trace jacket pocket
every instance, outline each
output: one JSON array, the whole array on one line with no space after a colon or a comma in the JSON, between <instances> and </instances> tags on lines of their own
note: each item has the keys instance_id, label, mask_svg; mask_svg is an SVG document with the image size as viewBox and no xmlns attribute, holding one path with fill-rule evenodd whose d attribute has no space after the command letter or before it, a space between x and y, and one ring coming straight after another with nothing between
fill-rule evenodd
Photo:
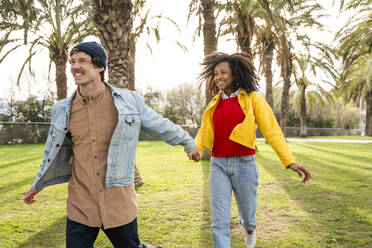
<instances>
[{"instance_id":1,"label":"jacket pocket","mask_svg":"<svg viewBox=\"0 0 372 248\"><path fill-rule=\"evenodd\" d=\"M247 121L236 125L231 134L229 138L233 141L238 143L246 147L253 149L255 149L254 145L255 143L255 124L251 122L250 123Z\"/></svg>"},{"instance_id":2,"label":"jacket pocket","mask_svg":"<svg viewBox=\"0 0 372 248\"><path fill-rule=\"evenodd\" d=\"M140 127L140 115L138 114L127 114L124 116L125 122L125 127L124 134L124 138L126 138L130 140L137 139L139 135Z\"/></svg>"}]
</instances>

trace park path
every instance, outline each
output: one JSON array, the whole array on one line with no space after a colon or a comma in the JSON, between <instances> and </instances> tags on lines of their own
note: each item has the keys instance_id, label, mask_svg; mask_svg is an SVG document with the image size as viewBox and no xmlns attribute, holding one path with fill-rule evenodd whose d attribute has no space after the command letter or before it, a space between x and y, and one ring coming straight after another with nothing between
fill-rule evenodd
<instances>
[{"instance_id":1,"label":"park path","mask_svg":"<svg viewBox=\"0 0 372 248\"><path fill-rule=\"evenodd\" d=\"M319 139L305 138L287 138L287 141L293 141L298 142L296 141L303 142L326 142L343 143L372 143L372 139L370 140L362 140L344 139ZM265 141L264 140L266 139L262 138L257 138L257 140Z\"/></svg>"}]
</instances>

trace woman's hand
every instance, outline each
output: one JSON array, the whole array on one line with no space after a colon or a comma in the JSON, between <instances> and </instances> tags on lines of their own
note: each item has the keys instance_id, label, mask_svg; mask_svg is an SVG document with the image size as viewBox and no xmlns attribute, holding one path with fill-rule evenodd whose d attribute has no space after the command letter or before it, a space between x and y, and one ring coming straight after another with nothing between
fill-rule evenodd
<instances>
[{"instance_id":1,"label":"woman's hand","mask_svg":"<svg viewBox=\"0 0 372 248\"><path fill-rule=\"evenodd\" d=\"M287 167L287 169L289 168L296 172L297 172L298 175L302 178L303 178L302 183L306 183L311 177L311 175L306 169L306 168L295 163L291 164Z\"/></svg>"},{"instance_id":2,"label":"woman's hand","mask_svg":"<svg viewBox=\"0 0 372 248\"><path fill-rule=\"evenodd\" d=\"M194 149L187 153L187 155L190 160L195 160L193 161L198 162L200 159L201 158L199 149L196 146Z\"/></svg>"}]
</instances>

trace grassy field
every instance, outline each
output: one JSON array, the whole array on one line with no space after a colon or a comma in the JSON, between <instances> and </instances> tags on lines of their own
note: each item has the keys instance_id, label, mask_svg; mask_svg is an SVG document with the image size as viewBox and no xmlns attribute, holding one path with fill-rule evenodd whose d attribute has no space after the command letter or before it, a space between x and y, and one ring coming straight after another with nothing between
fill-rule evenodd
<instances>
[{"instance_id":1,"label":"grassy field","mask_svg":"<svg viewBox=\"0 0 372 248\"><path fill-rule=\"evenodd\" d=\"M355 140L372 140L372 137L370 136L309 136L304 139L338 139ZM302 137L288 137L291 138L304 138Z\"/></svg>"},{"instance_id":2,"label":"grassy field","mask_svg":"<svg viewBox=\"0 0 372 248\"><path fill-rule=\"evenodd\" d=\"M372 144L357 144L294 142L289 143L298 163L309 169L313 177L310 183L303 185L295 173L284 169L270 147L263 142L258 142L258 158L260 174L260 183L258 195L257 230L258 239L256 247L372 247ZM209 167L208 162L195 163L187 160L182 147L173 147L159 141L139 142L137 164L141 172L145 185L138 189L139 214L138 221L141 240L148 243L160 244L165 248L182 247L187 248L193 247L197 248L212 247L212 240L210 230L210 220L208 178ZM37 202L30 206L22 202L22 196L32 183L42 155L43 145L2 145L0 151L0 248L25 247L64 247L65 233L65 201L67 190L66 184L46 188L37 197ZM244 247L243 230L239 226L237 207L233 203L231 228L233 248ZM112 247L102 231L100 232L95 247Z\"/></svg>"}]
</instances>

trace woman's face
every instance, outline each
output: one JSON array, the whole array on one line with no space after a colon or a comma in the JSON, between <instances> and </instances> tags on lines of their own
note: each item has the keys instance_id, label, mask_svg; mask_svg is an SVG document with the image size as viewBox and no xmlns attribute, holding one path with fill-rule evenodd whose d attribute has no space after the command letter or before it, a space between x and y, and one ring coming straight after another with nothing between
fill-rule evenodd
<instances>
[{"instance_id":1,"label":"woman's face","mask_svg":"<svg viewBox=\"0 0 372 248\"><path fill-rule=\"evenodd\" d=\"M229 95L233 92L231 92L233 84L233 78L232 71L228 62L223 61L217 64L214 71L214 82L220 90L224 91L227 95Z\"/></svg>"}]
</instances>

